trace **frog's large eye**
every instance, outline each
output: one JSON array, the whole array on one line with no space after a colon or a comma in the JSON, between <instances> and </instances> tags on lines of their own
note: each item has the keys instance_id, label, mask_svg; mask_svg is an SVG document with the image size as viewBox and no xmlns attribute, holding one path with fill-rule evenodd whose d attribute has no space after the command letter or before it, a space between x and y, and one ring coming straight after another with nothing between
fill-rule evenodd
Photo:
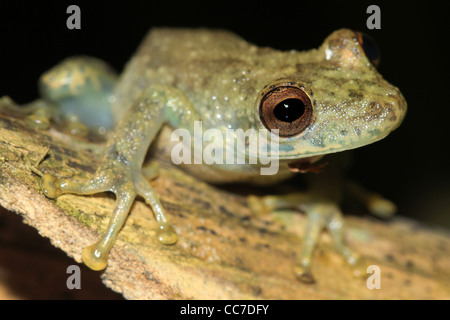
<instances>
[{"instance_id":1,"label":"frog's large eye","mask_svg":"<svg viewBox=\"0 0 450 320\"><path fill-rule=\"evenodd\" d=\"M272 89L265 94L261 100L259 111L260 120L268 130L279 129L279 136L286 137L291 137L297 135L306 129L312 121L314 116L313 110L310 98L300 87L288 86L283 85Z\"/></svg>"},{"instance_id":2,"label":"frog's large eye","mask_svg":"<svg viewBox=\"0 0 450 320\"><path fill-rule=\"evenodd\" d=\"M367 34L361 32L355 31L354 32L355 34L358 42L364 51L364 52L367 57L375 67L379 67L380 57L380 53L379 49L375 40Z\"/></svg>"}]
</instances>

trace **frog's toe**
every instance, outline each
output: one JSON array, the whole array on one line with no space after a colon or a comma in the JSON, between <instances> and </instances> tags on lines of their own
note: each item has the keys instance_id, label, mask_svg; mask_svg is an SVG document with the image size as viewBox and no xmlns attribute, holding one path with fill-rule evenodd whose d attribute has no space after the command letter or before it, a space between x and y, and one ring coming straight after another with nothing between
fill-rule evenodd
<instances>
[{"instance_id":1,"label":"frog's toe","mask_svg":"<svg viewBox=\"0 0 450 320\"><path fill-rule=\"evenodd\" d=\"M178 240L178 238L177 234L175 230L171 225L166 224L164 225L160 225L160 226L157 232L157 238L160 243L167 245L171 245L175 244Z\"/></svg>"},{"instance_id":2,"label":"frog's toe","mask_svg":"<svg viewBox=\"0 0 450 320\"><path fill-rule=\"evenodd\" d=\"M309 198L306 194L302 193L292 193L285 195L271 195L260 197L253 195L248 196L247 201L248 205L252 212L258 215L262 215L267 214L276 210L282 209L293 208L298 208L300 204Z\"/></svg>"},{"instance_id":3,"label":"frog's toe","mask_svg":"<svg viewBox=\"0 0 450 320\"><path fill-rule=\"evenodd\" d=\"M145 201L152 209L159 227L157 233L157 238L159 242L166 245L170 245L174 244L178 241L178 237L176 232L174 228L170 225L169 219L158 198L154 190L150 184L142 174L137 180L135 184L137 194L143 197Z\"/></svg>"},{"instance_id":4,"label":"frog's toe","mask_svg":"<svg viewBox=\"0 0 450 320\"><path fill-rule=\"evenodd\" d=\"M21 108L14 109L26 115L25 116L24 121L28 126L38 130L45 130L49 128L52 117L55 115L55 111L54 106L50 103L41 99L38 99L20 107Z\"/></svg>"},{"instance_id":5,"label":"frog's toe","mask_svg":"<svg viewBox=\"0 0 450 320\"><path fill-rule=\"evenodd\" d=\"M368 264L365 258L362 257L357 254L355 254L355 256L351 261L347 260L347 261L352 269L352 273L354 277L363 279L367 277L366 269L367 269Z\"/></svg>"},{"instance_id":6,"label":"frog's toe","mask_svg":"<svg viewBox=\"0 0 450 320\"><path fill-rule=\"evenodd\" d=\"M397 209L396 205L392 202L380 196L376 195L371 197L370 201L368 201L367 205L370 212L375 215L382 218L387 218L392 216L396 213Z\"/></svg>"},{"instance_id":7,"label":"frog's toe","mask_svg":"<svg viewBox=\"0 0 450 320\"><path fill-rule=\"evenodd\" d=\"M60 179L57 178L49 174L44 174L41 179L40 182L40 187L41 189L48 198L54 199L58 197L62 194Z\"/></svg>"},{"instance_id":8,"label":"frog's toe","mask_svg":"<svg viewBox=\"0 0 450 320\"><path fill-rule=\"evenodd\" d=\"M263 198L253 195L251 195L247 197L247 202L250 209L255 215L264 215L270 212L271 210L266 204Z\"/></svg>"},{"instance_id":9,"label":"frog's toe","mask_svg":"<svg viewBox=\"0 0 450 320\"><path fill-rule=\"evenodd\" d=\"M66 125L64 129L64 131L68 132L73 135L81 137L86 137L89 133L89 128L84 124L75 116L71 116L66 123Z\"/></svg>"},{"instance_id":10,"label":"frog's toe","mask_svg":"<svg viewBox=\"0 0 450 320\"><path fill-rule=\"evenodd\" d=\"M108 261L108 253L103 253L97 249L99 243L95 243L97 244L94 244L84 248L82 252L82 259L86 266L93 270L98 271L105 269L107 265Z\"/></svg>"},{"instance_id":11,"label":"frog's toe","mask_svg":"<svg viewBox=\"0 0 450 320\"><path fill-rule=\"evenodd\" d=\"M306 284L311 284L315 283L315 279L312 273L311 268L310 261L307 261L309 262L299 264L294 267L294 271L296 276L298 280Z\"/></svg>"},{"instance_id":12,"label":"frog's toe","mask_svg":"<svg viewBox=\"0 0 450 320\"><path fill-rule=\"evenodd\" d=\"M159 176L159 172L160 166L159 168L159 163L155 161L152 161L142 168L142 173L145 178L149 180L152 180Z\"/></svg>"},{"instance_id":13,"label":"frog's toe","mask_svg":"<svg viewBox=\"0 0 450 320\"><path fill-rule=\"evenodd\" d=\"M335 247L337 251L353 269L353 273L356 275L360 273L362 266L364 262L360 255L352 250L345 244L344 237L344 219L340 210L336 205L333 210L330 211L330 215L327 220L326 228L329 232L334 242Z\"/></svg>"},{"instance_id":14,"label":"frog's toe","mask_svg":"<svg viewBox=\"0 0 450 320\"><path fill-rule=\"evenodd\" d=\"M43 174L39 184L41 189L48 198L54 199L58 197L63 194L78 194L82 195L100 193L111 189L111 184L109 180L104 178L105 177L97 176L91 179L60 179L53 176L49 174Z\"/></svg>"},{"instance_id":15,"label":"frog's toe","mask_svg":"<svg viewBox=\"0 0 450 320\"><path fill-rule=\"evenodd\" d=\"M121 229L123 226L132 204L136 196L134 189L131 183L126 183L119 187L122 191L118 191L116 194L117 198L115 208L106 231L102 236L98 242L83 249L82 258L84 263L90 268L94 270L101 270L107 267L109 253L113 246Z\"/></svg>"},{"instance_id":16,"label":"frog's toe","mask_svg":"<svg viewBox=\"0 0 450 320\"><path fill-rule=\"evenodd\" d=\"M25 123L29 126L38 130L45 130L49 128L50 126L50 119L47 117L36 114L30 114L32 115L28 115L25 119Z\"/></svg>"},{"instance_id":17,"label":"frog's toe","mask_svg":"<svg viewBox=\"0 0 450 320\"><path fill-rule=\"evenodd\" d=\"M362 186L358 184L353 181L346 181L345 185L345 190L353 197L358 201L362 203L372 214L381 218L389 218L397 212L397 208L395 204L389 200L385 199L382 195L379 194L366 189Z\"/></svg>"},{"instance_id":18,"label":"frog's toe","mask_svg":"<svg viewBox=\"0 0 450 320\"><path fill-rule=\"evenodd\" d=\"M324 213L324 206L320 205L315 205L311 204L306 211L308 218L303 244L303 248L299 263L297 265L294 270L296 275L298 279L305 283L314 283L314 278L311 270L311 266L313 258L314 251L317 244L319 240L321 232L325 226L326 222L326 216Z\"/></svg>"}]
</instances>

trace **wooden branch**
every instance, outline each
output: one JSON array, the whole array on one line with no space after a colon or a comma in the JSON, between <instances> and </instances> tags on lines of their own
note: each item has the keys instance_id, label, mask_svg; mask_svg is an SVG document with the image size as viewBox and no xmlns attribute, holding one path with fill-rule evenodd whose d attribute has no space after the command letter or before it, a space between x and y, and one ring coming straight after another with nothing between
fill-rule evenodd
<instances>
[{"instance_id":1,"label":"wooden branch","mask_svg":"<svg viewBox=\"0 0 450 320\"><path fill-rule=\"evenodd\" d=\"M151 182L165 207L179 235L179 242L173 246L164 246L155 239L155 223L151 209L140 200L136 201L115 246L111 252L107 270L98 273L105 285L131 299L450 299L450 234L427 228L418 223L398 218L385 222L369 218L347 217L347 243L364 256L368 265L378 265L381 271L381 289L368 290L365 278L354 278L350 269L332 249L331 238L325 232L317 251L313 269L317 282L310 286L296 280L293 270L301 249L305 216L298 213L280 212L260 217L254 216L247 207L247 199L242 195L211 186L195 179L167 163L161 162L160 176ZM84 176L94 172L101 156L102 145L93 143L61 133L53 129L39 131L26 126L22 115L12 112L13 102L4 98L0 103L0 205L21 215L26 223L37 229L45 237L80 263L82 248L94 242L105 229L114 205L114 197L107 194L88 196L64 195L55 200L47 199L38 186L40 178L33 167L50 147L48 154L40 164L38 170L61 177Z\"/></svg>"}]
</instances>

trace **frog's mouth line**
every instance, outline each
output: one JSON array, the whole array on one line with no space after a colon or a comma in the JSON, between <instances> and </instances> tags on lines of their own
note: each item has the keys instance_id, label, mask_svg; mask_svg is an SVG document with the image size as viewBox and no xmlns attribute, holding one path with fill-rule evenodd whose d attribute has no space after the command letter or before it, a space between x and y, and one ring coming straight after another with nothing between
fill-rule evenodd
<instances>
[{"instance_id":1,"label":"frog's mouth line","mask_svg":"<svg viewBox=\"0 0 450 320\"><path fill-rule=\"evenodd\" d=\"M306 158L299 159L290 163L288 163L288 167L290 171L298 173L304 173L309 172L318 173L328 164L327 162L323 162L319 164L314 163L323 158L323 155L317 155L319 156L314 156Z\"/></svg>"}]
</instances>

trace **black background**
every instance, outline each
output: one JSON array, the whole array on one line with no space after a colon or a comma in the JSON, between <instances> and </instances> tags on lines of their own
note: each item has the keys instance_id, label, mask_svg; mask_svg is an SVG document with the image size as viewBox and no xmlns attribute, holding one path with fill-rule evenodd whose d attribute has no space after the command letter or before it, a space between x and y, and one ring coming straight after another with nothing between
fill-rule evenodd
<instances>
[{"instance_id":1,"label":"black background","mask_svg":"<svg viewBox=\"0 0 450 320\"><path fill-rule=\"evenodd\" d=\"M147 31L153 26L205 27L230 29L255 44L283 49L304 50L319 46L325 37L335 29L345 27L367 32L376 39L382 54L380 72L388 81L400 88L408 103L408 113L402 126L381 142L359 149L355 153L355 162L350 173L368 187L381 193L399 205L400 214L412 216L431 224L450 227L450 173L448 156L449 142L449 99L450 85L447 47L450 16L448 3L428 1L414 3L403 1L361 1L349 2L327 1L210 1L206 2L184 1L122 1L118 3L57 0L40 2L2 1L0 7L0 96L8 95L21 104L37 98L36 81L40 74L67 56L81 54L96 56L105 60L120 70L133 53ZM71 4L77 4L81 9L81 30L67 30L66 25L66 8ZM377 4L381 9L381 30L367 30L366 23L368 16L365 9L372 4Z\"/></svg>"}]
</instances>

